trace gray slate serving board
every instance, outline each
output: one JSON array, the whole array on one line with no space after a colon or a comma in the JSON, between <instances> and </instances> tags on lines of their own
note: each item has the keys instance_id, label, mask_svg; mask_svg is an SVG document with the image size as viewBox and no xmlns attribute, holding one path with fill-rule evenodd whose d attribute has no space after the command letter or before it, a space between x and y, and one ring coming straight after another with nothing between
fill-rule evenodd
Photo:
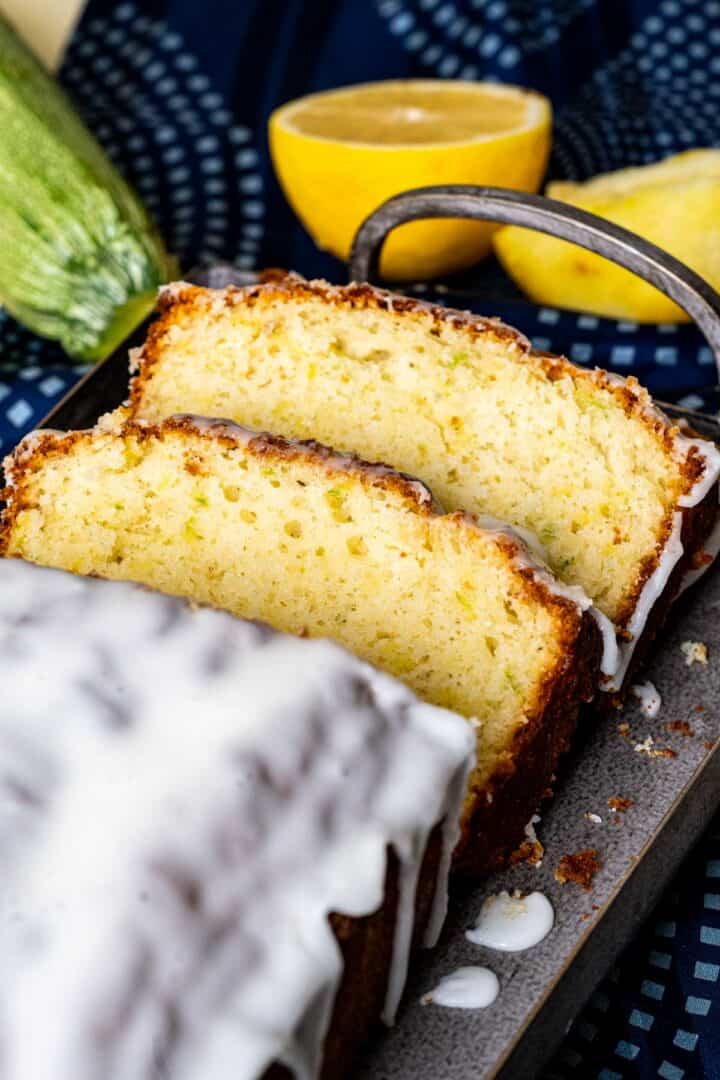
<instances>
[{"instance_id":1,"label":"gray slate serving board","mask_svg":"<svg viewBox=\"0 0 720 1080\"><path fill-rule=\"evenodd\" d=\"M559 1045L571 1021L648 915L680 863L720 805L720 755L712 748L720 734L720 571L714 570L679 602L647 673L664 698L658 718L649 721L634 705L615 717L585 720L578 745L565 762L554 800L547 803L536 832L547 849L541 866L519 865L499 874L479 888L453 898L450 916L437 951L423 955L415 967L397 1025L374 1046L361 1073L363 1080L475 1080L492 1077L532 1080ZM499 889L546 892L556 910L556 926L542 944L522 954L503 954L469 944L463 934L477 916L483 899ZM498 1001L486 1010L471 1012L420 1005L420 998L445 974L468 963L487 965L497 973L502 987ZM559 885L552 873L563 854L595 847L603 864L589 893L574 884ZM709 656L708 666L687 666L679 645L686 640L705 642ZM651 734L656 748L671 747L678 757L650 757L634 749ZM618 794L635 802L624 815L610 813L607 799ZM695 733L690 737L666 729L666 722L686 719ZM630 724L630 737L622 737L617 725L624 721ZM586 811L599 815L600 825L586 819Z\"/></svg>"},{"instance_id":2,"label":"gray slate serving board","mask_svg":"<svg viewBox=\"0 0 720 1080\"><path fill-rule=\"evenodd\" d=\"M720 570L714 569L677 604L646 674L662 693L663 706L657 719L650 721L634 706L611 718L586 717L576 746L564 764L554 799L545 806L537 832L547 851L540 868L520 864L474 889L452 896L450 915L438 948L417 958L397 1024L376 1041L359 1070L361 1080L533 1080L557 1047L574 1017L650 912L683 859L720 805L720 754L713 748L720 735ZM556 926L544 942L524 954L503 954L472 946L463 933L473 924L484 898L499 889L541 890L551 899L556 913ZM45 426L66 428L91 426L101 413L118 405L127 394L127 348L145 338L142 326L130 341L84 379L46 419ZM420 999L445 974L468 963L488 965L498 974L502 990L496 1003L486 1010L473 1012L420 1005ZM552 873L563 854L595 847L603 864L590 893L573 884L558 885ZM709 665L687 667L679 645L687 639L707 644ZM651 734L657 747L669 746L678 756L651 758L634 750ZM616 795L633 798L633 807L615 823L606 801ZM691 738L665 729L665 723L686 720L695 732ZM616 728L623 719L630 724L630 738L621 737ZM586 811L601 816L601 825L586 820Z\"/></svg>"}]
</instances>

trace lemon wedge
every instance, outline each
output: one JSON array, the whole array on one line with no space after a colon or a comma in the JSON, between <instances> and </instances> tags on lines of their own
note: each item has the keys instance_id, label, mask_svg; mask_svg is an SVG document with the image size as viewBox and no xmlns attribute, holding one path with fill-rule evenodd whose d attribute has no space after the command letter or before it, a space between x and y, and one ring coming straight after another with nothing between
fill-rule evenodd
<instances>
[{"instance_id":1,"label":"lemon wedge","mask_svg":"<svg viewBox=\"0 0 720 1080\"><path fill-rule=\"evenodd\" d=\"M274 167L290 204L319 246L346 260L353 237L365 217L391 196L408 189L426 185L459 183L495 185L530 191L537 190L544 173L550 146L552 117L549 101L537 93L506 85L445 80L396 80L359 85L310 95L280 107L269 118L269 138ZM393 232L383 251L381 272L386 278L420 280L463 269L489 253L493 226L485 223L456 219L406 224Z\"/></svg>"},{"instance_id":2,"label":"lemon wedge","mask_svg":"<svg viewBox=\"0 0 720 1080\"><path fill-rule=\"evenodd\" d=\"M590 211L640 234L686 263L716 288L720 288L720 150L700 149L685 152L652 165L630 168L592 178L584 183L558 182L548 185L547 195ZM541 304L590 312L598 315L641 322L689 322L689 316L655 288L615 264L574 245L510 225L499 230L494 237L495 250L504 267L530 298Z\"/></svg>"}]
</instances>

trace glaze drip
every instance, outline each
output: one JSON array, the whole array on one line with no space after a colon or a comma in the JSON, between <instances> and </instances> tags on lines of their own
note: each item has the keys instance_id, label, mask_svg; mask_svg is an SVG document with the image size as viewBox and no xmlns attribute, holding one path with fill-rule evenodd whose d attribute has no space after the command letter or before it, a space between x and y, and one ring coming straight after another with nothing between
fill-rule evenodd
<instances>
[{"instance_id":1,"label":"glaze drip","mask_svg":"<svg viewBox=\"0 0 720 1080\"><path fill-rule=\"evenodd\" d=\"M490 969L478 966L464 966L442 978L438 986L422 998L422 1004L434 1004L450 1008L475 1009L487 1008L497 999L500 987L498 978Z\"/></svg>"},{"instance_id":2,"label":"glaze drip","mask_svg":"<svg viewBox=\"0 0 720 1080\"><path fill-rule=\"evenodd\" d=\"M613 693L621 689L636 646L645 628L652 609L664 591L672 573L685 552L682 542L683 509L691 508L700 504L720 478L720 450L712 441L675 434L675 449L678 459L686 458L694 451L703 461L702 473L691 489L679 498L671 529L654 571L643 586L632 616L626 628L630 638L619 645L619 661L615 673L608 677L604 671L603 689ZM700 578L712 563L720 550L720 519L719 517L704 547L706 557L702 566L685 574L679 588L679 594ZM645 410L651 418L669 428L673 426L668 417L653 405L648 405ZM612 383L625 385L625 380L620 376L607 373L606 378Z\"/></svg>"},{"instance_id":3,"label":"glaze drip","mask_svg":"<svg viewBox=\"0 0 720 1080\"><path fill-rule=\"evenodd\" d=\"M505 891L490 897L484 903L474 928L466 932L466 938L474 944L506 952L520 952L539 944L551 932L554 922L554 912L551 903L544 894L536 891L524 896L514 896Z\"/></svg>"},{"instance_id":4,"label":"glaze drip","mask_svg":"<svg viewBox=\"0 0 720 1080\"><path fill-rule=\"evenodd\" d=\"M631 689L632 693L639 701L642 712L650 719L656 718L660 711L662 704L662 699L660 694L652 682L646 681L644 683L633 685Z\"/></svg>"}]
</instances>

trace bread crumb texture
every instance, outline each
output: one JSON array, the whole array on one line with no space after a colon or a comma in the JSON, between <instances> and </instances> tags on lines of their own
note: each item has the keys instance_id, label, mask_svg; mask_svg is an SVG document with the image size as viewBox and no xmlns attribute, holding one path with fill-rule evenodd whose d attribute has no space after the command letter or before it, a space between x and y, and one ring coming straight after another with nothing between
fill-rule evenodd
<instances>
[{"instance_id":1,"label":"bread crumb texture","mask_svg":"<svg viewBox=\"0 0 720 1080\"><path fill-rule=\"evenodd\" d=\"M634 380L621 384L557 358L533 355L523 337L500 324L394 297L360 286L333 288L292 278L286 282L215 294L184 285L170 291L141 356L130 403L134 415L155 421L179 411L228 417L251 427L300 438L313 438L372 460L386 460L427 482L446 509L464 508L476 514L488 513L535 532L546 549L552 569L565 580L582 585L601 610L620 626L630 617L641 586L654 567L679 497L687 488L692 464L674 454L672 430L649 411L650 399Z\"/></svg>"}]
</instances>

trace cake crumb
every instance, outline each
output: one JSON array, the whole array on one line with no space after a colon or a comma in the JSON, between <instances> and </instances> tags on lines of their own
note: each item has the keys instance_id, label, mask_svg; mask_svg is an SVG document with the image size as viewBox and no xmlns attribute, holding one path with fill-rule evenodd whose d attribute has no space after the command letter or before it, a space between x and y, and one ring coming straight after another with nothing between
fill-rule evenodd
<instances>
[{"instance_id":1,"label":"cake crumb","mask_svg":"<svg viewBox=\"0 0 720 1080\"><path fill-rule=\"evenodd\" d=\"M617 725L617 730L621 737L628 738L630 737L630 724L626 722L622 722Z\"/></svg>"},{"instance_id":2,"label":"cake crumb","mask_svg":"<svg viewBox=\"0 0 720 1080\"><path fill-rule=\"evenodd\" d=\"M515 865L522 862L526 862L535 867L540 867L542 863L545 851L543 844L538 840L532 841L525 839L512 854L510 858L510 864Z\"/></svg>"},{"instance_id":3,"label":"cake crumb","mask_svg":"<svg viewBox=\"0 0 720 1080\"><path fill-rule=\"evenodd\" d=\"M561 885L570 882L578 884L587 891L591 889L595 876L601 868L601 863L596 849L585 849L578 852L563 856L553 873L555 878Z\"/></svg>"},{"instance_id":4,"label":"cake crumb","mask_svg":"<svg viewBox=\"0 0 720 1080\"><path fill-rule=\"evenodd\" d=\"M594 824L602 824L602 818L598 815L592 812L586 811L584 815L586 819Z\"/></svg>"},{"instance_id":5,"label":"cake crumb","mask_svg":"<svg viewBox=\"0 0 720 1080\"><path fill-rule=\"evenodd\" d=\"M694 737L694 731L689 722L682 720L676 720L665 723L666 728L671 731L677 732L684 737Z\"/></svg>"},{"instance_id":6,"label":"cake crumb","mask_svg":"<svg viewBox=\"0 0 720 1080\"><path fill-rule=\"evenodd\" d=\"M666 758L676 758L678 753L669 747L656 747L655 742L652 736L648 735L643 742L635 744L634 748L635 752L643 754L653 758L663 757Z\"/></svg>"},{"instance_id":7,"label":"cake crumb","mask_svg":"<svg viewBox=\"0 0 720 1080\"><path fill-rule=\"evenodd\" d=\"M608 798L608 808L615 814L623 814L634 805L634 799L623 797L618 795Z\"/></svg>"},{"instance_id":8,"label":"cake crumb","mask_svg":"<svg viewBox=\"0 0 720 1080\"><path fill-rule=\"evenodd\" d=\"M711 740L704 740L703 745L706 750L710 750L714 749L715 743Z\"/></svg>"},{"instance_id":9,"label":"cake crumb","mask_svg":"<svg viewBox=\"0 0 720 1080\"><path fill-rule=\"evenodd\" d=\"M707 667L708 661L708 651L705 643L687 640L681 643L680 647L685 659L686 666L692 666L695 662Z\"/></svg>"},{"instance_id":10,"label":"cake crumb","mask_svg":"<svg viewBox=\"0 0 720 1080\"><path fill-rule=\"evenodd\" d=\"M521 862L527 862L536 867L541 867L545 850L544 846L538 838L534 826L542 821L540 815L534 814L524 828L526 838L511 856L511 865Z\"/></svg>"}]
</instances>

